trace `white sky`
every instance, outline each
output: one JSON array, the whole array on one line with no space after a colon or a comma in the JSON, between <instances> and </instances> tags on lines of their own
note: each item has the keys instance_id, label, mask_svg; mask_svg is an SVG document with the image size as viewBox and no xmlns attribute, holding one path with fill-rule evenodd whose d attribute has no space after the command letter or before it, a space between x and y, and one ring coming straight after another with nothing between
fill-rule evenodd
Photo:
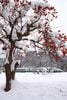
<instances>
[{"instance_id":1,"label":"white sky","mask_svg":"<svg viewBox=\"0 0 67 100\"><path fill-rule=\"evenodd\" d=\"M48 0L50 4L54 6L57 10L58 14L58 19L54 22L53 27L58 27L59 28L55 28L57 29L55 30L60 29L65 33L67 34L67 0ZM54 25L55 25L56 26L54 26Z\"/></svg>"}]
</instances>

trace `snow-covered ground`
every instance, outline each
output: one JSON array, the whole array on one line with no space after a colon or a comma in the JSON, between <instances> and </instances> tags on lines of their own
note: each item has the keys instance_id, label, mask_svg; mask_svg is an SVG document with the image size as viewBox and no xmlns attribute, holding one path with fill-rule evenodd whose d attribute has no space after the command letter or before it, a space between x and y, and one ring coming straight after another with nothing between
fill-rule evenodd
<instances>
[{"instance_id":1,"label":"snow-covered ground","mask_svg":"<svg viewBox=\"0 0 67 100\"><path fill-rule=\"evenodd\" d=\"M26 73L17 73L16 75L16 79L13 83L12 81L12 87L11 91L7 92L4 92L3 89L5 85L5 75L4 73L0 74L0 100L67 100L67 74L66 72L62 73L64 72L60 73L46 73L42 75L42 74Z\"/></svg>"}]
</instances>

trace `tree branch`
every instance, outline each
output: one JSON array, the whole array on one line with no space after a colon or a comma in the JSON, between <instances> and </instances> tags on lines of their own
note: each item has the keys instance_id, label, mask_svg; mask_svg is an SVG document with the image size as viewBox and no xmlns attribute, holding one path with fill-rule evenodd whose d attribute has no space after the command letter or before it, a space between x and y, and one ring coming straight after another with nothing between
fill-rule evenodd
<instances>
[{"instance_id":1,"label":"tree branch","mask_svg":"<svg viewBox=\"0 0 67 100\"><path fill-rule=\"evenodd\" d=\"M14 47L21 50L23 48L16 46Z\"/></svg>"},{"instance_id":2,"label":"tree branch","mask_svg":"<svg viewBox=\"0 0 67 100\"><path fill-rule=\"evenodd\" d=\"M7 31L3 28L4 33L5 32L7 38Z\"/></svg>"},{"instance_id":3,"label":"tree branch","mask_svg":"<svg viewBox=\"0 0 67 100\"><path fill-rule=\"evenodd\" d=\"M35 30L36 29L38 28L36 27L32 28L34 29L30 29L30 32Z\"/></svg>"},{"instance_id":4,"label":"tree branch","mask_svg":"<svg viewBox=\"0 0 67 100\"><path fill-rule=\"evenodd\" d=\"M0 38L0 40L4 45L5 41L4 40Z\"/></svg>"},{"instance_id":5,"label":"tree branch","mask_svg":"<svg viewBox=\"0 0 67 100\"><path fill-rule=\"evenodd\" d=\"M19 15L14 21L13 26L12 24L10 35L12 41L12 35L13 29L15 25L17 22L17 21L20 17Z\"/></svg>"},{"instance_id":6,"label":"tree branch","mask_svg":"<svg viewBox=\"0 0 67 100\"><path fill-rule=\"evenodd\" d=\"M35 21L30 24L30 26L32 26L40 20L41 16L39 16L39 18Z\"/></svg>"},{"instance_id":7,"label":"tree branch","mask_svg":"<svg viewBox=\"0 0 67 100\"><path fill-rule=\"evenodd\" d=\"M5 18L4 17L0 12L0 17L1 17L9 23L9 24L11 28L12 24L9 17L8 15L9 20L8 20Z\"/></svg>"}]
</instances>

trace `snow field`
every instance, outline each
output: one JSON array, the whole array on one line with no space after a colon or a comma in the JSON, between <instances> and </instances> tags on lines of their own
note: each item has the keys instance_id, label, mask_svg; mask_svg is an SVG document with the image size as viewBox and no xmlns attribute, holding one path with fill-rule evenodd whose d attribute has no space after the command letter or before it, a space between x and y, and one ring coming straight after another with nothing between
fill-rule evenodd
<instances>
[{"instance_id":1,"label":"snow field","mask_svg":"<svg viewBox=\"0 0 67 100\"><path fill-rule=\"evenodd\" d=\"M16 80L13 82L12 80L12 87L11 91L7 92L4 92L3 89L5 86L5 74L3 73L1 74L0 75L0 100L67 100L67 73L49 73L49 74L47 73L42 75L42 74L25 73L16 73Z\"/></svg>"}]
</instances>

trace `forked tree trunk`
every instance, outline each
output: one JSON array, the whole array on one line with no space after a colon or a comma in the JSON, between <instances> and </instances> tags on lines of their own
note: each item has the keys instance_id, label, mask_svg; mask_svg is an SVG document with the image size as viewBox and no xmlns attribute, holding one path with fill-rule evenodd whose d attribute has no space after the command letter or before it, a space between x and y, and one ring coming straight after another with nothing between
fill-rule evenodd
<instances>
[{"instance_id":1,"label":"forked tree trunk","mask_svg":"<svg viewBox=\"0 0 67 100\"><path fill-rule=\"evenodd\" d=\"M7 91L9 91L11 88L11 79L13 79L14 81L15 75L15 71L12 71L11 73L11 65L13 60L12 59L12 54L15 44L16 43L12 41L11 44L11 48L9 53L9 57L8 58L9 64L6 63L5 65L5 69L6 81L6 85L4 90Z\"/></svg>"},{"instance_id":2,"label":"forked tree trunk","mask_svg":"<svg viewBox=\"0 0 67 100\"><path fill-rule=\"evenodd\" d=\"M4 90L7 91L9 91L11 88L11 79L14 80L15 78L15 70L13 71L11 71L11 66L9 64L5 64L5 71L6 81L6 85Z\"/></svg>"}]
</instances>

